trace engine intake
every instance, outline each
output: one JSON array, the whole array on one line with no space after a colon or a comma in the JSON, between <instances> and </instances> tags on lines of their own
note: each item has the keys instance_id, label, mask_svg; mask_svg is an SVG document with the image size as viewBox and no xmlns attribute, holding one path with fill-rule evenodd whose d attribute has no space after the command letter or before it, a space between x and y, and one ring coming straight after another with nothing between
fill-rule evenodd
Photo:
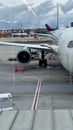
<instances>
[{"instance_id":1,"label":"engine intake","mask_svg":"<svg viewBox=\"0 0 73 130\"><path fill-rule=\"evenodd\" d=\"M17 56L18 61L21 63L26 63L30 62L31 58L32 58L31 53L28 49L23 49L25 50L20 51Z\"/></svg>"}]
</instances>

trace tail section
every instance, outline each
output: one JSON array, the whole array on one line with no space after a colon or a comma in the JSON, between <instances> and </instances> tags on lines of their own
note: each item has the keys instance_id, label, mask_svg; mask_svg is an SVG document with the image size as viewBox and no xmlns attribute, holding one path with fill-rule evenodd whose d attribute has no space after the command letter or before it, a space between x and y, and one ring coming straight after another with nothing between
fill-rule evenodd
<instances>
[{"instance_id":1,"label":"tail section","mask_svg":"<svg viewBox=\"0 0 73 130\"><path fill-rule=\"evenodd\" d=\"M45 24L47 30L50 31L51 31L51 27L47 24Z\"/></svg>"},{"instance_id":2,"label":"tail section","mask_svg":"<svg viewBox=\"0 0 73 130\"><path fill-rule=\"evenodd\" d=\"M58 29L58 27L54 28L52 28L47 24L45 24L47 30L50 31L54 31Z\"/></svg>"},{"instance_id":3,"label":"tail section","mask_svg":"<svg viewBox=\"0 0 73 130\"><path fill-rule=\"evenodd\" d=\"M57 24L56 28L52 28L47 24L45 24L47 30L50 31L54 31L58 29L59 29L59 7L57 2Z\"/></svg>"}]
</instances>

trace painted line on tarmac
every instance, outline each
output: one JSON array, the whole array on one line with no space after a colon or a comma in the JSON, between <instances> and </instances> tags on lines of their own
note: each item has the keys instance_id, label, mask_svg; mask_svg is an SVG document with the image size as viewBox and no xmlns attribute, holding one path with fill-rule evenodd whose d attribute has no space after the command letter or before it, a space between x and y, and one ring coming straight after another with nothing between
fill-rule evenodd
<instances>
[{"instance_id":1,"label":"painted line on tarmac","mask_svg":"<svg viewBox=\"0 0 73 130\"><path fill-rule=\"evenodd\" d=\"M42 79L39 79L38 82L35 93L33 101L31 110L33 110L31 111L37 110L37 106L39 97L41 87Z\"/></svg>"}]
</instances>

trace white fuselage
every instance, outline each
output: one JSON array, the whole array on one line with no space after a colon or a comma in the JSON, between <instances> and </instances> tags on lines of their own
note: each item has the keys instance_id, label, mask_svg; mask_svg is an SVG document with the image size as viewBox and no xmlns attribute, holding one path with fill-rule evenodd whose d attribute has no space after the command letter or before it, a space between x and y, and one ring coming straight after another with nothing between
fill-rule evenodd
<instances>
[{"instance_id":1,"label":"white fuselage","mask_svg":"<svg viewBox=\"0 0 73 130\"><path fill-rule=\"evenodd\" d=\"M59 39L58 44L59 46L58 51L58 55L62 64L64 67L64 68L68 70L68 71L73 73L73 28L67 28L63 33Z\"/></svg>"}]
</instances>

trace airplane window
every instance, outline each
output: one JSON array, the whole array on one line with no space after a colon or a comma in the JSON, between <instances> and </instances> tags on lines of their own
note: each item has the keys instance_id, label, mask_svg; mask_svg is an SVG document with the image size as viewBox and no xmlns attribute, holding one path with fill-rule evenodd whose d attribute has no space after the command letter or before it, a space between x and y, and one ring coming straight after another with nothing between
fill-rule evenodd
<instances>
[{"instance_id":1,"label":"airplane window","mask_svg":"<svg viewBox=\"0 0 73 130\"><path fill-rule=\"evenodd\" d=\"M69 48L73 48L73 41L70 41L67 47Z\"/></svg>"}]
</instances>

